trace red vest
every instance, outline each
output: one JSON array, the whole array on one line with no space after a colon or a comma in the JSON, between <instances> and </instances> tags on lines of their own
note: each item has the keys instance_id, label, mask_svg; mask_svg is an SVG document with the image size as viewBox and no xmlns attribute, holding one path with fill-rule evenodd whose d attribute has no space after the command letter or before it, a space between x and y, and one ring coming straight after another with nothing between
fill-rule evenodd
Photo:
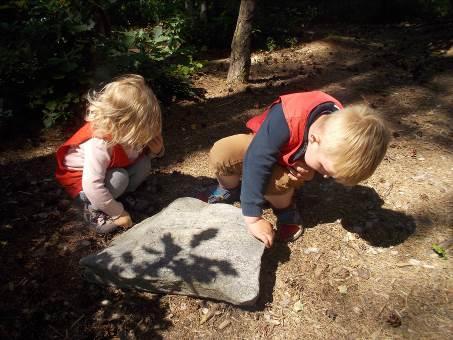
<instances>
[{"instance_id":1,"label":"red vest","mask_svg":"<svg viewBox=\"0 0 453 340\"><path fill-rule=\"evenodd\" d=\"M71 147L77 146L93 137L92 131L90 123L86 123L58 149L56 154L57 164L56 173L55 173L57 181L62 185L71 197L75 198L82 190L82 171L78 171L68 170L64 165L64 158ZM112 150L111 161L108 168L120 168L129 166L132 162L129 160L127 155L123 148L119 145L114 145Z\"/></svg>"},{"instance_id":2,"label":"red vest","mask_svg":"<svg viewBox=\"0 0 453 340\"><path fill-rule=\"evenodd\" d=\"M314 109L319 105L328 102L332 102L341 109L343 108L342 104L337 100L331 96L320 91L314 91L310 92L306 92L290 94L281 96L275 101L261 114L249 120L246 125L250 129L255 133L258 131L272 106L281 102L285 118L290 131L290 138L287 144L282 147L279 162L282 166L291 166L295 163L290 161L292 154L293 156L302 145L304 141L305 130L310 113Z\"/></svg>"}]
</instances>

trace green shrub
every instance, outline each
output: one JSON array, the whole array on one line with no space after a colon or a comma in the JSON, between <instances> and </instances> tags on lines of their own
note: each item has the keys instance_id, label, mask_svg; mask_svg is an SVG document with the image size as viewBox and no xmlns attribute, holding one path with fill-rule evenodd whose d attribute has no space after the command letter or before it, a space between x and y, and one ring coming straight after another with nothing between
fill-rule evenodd
<instances>
[{"instance_id":1,"label":"green shrub","mask_svg":"<svg viewBox=\"0 0 453 340\"><path fill-rule=\"evenodd\" d=\"M160 1L139 1L123 2L112 0L102 0L95 2L78 0L16 1L9 0L0 7L0 23L5 47L0 50L0 81L1 93L0 124L13 121L20 116L43 119L44 126L51 126L61 120L68 118L79 106L79 100L89 88L123 73L140 73L152 83L158 97L164 99L176 96L189 96L193 94L187 77L201 66L192 59L193 49L188 48L184 39L185 18L178 14L180 1L170 2L165 5ZM158 18L163 12L175 15L162 19ZM137 28L136 21L144 28ZM143 11L134 12L141 7Z\"/></svg>"}]
</instances>

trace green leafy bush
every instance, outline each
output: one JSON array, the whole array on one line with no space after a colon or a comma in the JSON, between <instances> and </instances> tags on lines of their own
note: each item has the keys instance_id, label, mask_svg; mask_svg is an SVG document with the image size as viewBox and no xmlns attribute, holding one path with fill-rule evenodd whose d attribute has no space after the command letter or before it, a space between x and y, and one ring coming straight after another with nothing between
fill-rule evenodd
<instances>
[{"instance_id":1,"label":"green leafy bush","mask_svg":"<svg viewBox=\"0 0 453 340\"><path fill-rule=\"evenodd\" d=\"M86 1L77 0L17 1L7 0L0 8L0 25L4 39L4 48L0 49L0 73L1 101L0 124L24 116L28 119L43 119L44 125L48 127L63 119L70 117L73 112L80 108L80 99L89 88L123 73L140 73L152 83L156 85L154 89L159 97L168 98L175 96L189 96L193 94L187 77L201 66L192 59L193 49L187 47L183 34L185 26L185 17L177 14L182 1L171 1L166 4L160 1L138 1L124 2L112 0ZM173 15L160 19L161 14ZM142 28L137 28L136 23L140 24Z\"/></svg>"}]
</instances>

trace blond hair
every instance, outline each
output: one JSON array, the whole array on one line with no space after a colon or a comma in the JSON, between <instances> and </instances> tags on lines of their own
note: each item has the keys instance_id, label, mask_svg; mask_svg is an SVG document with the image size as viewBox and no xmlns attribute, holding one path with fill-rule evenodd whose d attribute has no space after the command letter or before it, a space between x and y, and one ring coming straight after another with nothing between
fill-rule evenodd
<instances>
[{"instance_id":1,"label":"blond hair","mask_svg":"<svg viewBox=\"0 0 453 340\"><path fill-rule=\"evenodd\" d=\"M135 149L139 150L145 146L150 140L161 133L161 122L162 124L161 111L157 99L151 89L147 86L143 77L139 75L131 74L126 74L105 85L99 92L93 91L87 95L88 105L86 121L91 122L94 135L101 138L105 138L111 145L118 144L127 145Z\"/></svg>"},{"instance_id":2,"label":"blond hair","mask_svg":"<svg viewBox=\"0 0 453 340\"><path fill-rule=\"evenodd\" d=\"M331 160L334 171L334 176L337 181L346 185L354 185L366 179L372 175L382 160L386 152L390 138L390 133L382 118L373 110L367 106L361 105L356 105L347 107L328 116L324 125L324 130L321 148L325 152L327 157Z\"/></svg>"}]
</instances>

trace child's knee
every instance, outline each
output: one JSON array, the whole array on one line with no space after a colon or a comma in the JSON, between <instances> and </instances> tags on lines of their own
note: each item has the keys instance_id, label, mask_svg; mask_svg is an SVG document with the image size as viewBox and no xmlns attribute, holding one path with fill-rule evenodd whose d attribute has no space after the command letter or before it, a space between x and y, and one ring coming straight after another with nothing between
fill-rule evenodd
<instances>
[{"instance_id":1,"label":"child's knee","mask_svg":"<svg viewBox=\"0 0 453 340\"><path fill-rule=\"evenodd\" d=\"M216 171L223 166L223 165L228 158L227 156L228 152L228 147L225 142L224 144L224 139L222 139L216 142L215 142L211 149L209 153L209 165Z\"/></svg>"},{"instance_id":2,"label":"child's knee","mask_svg":"<svg viewBox=\"0 0 453 340\"><path fill-rule=\"evenodd\" d=\"M115 168L107 171L105 178L105 183L106 187L110 192L114 198L121 196L125 191L129 184L129 175L127 170L122 168Z\"/></svg>"},{"instance_id":3,"label":"child's knee","mask_svg":"<svg viewBox=\"0 0 453 340\"><path fill-rule=\"evenodd\" d=\"M242 165L244 156L252 137L248 135L234 135L218 140L211 149L209 155L209 164L216 174L228 176L241 174L242 170Z\"/></svg>"}]
</instances>

